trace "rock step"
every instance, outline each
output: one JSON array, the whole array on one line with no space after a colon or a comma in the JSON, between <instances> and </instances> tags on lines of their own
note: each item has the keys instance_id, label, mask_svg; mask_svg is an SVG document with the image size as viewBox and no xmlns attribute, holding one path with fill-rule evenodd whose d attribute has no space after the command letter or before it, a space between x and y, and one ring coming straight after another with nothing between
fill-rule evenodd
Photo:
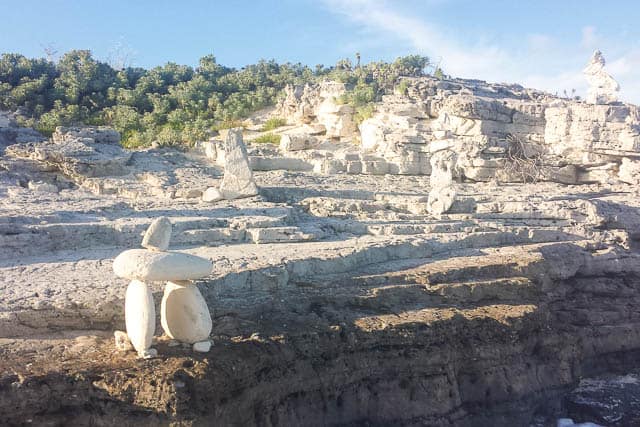
<instances>
[{"instance_id":1,"label":"rock step","mask_svg":"<svg viewBox=\"0 0 640 427\"><path fill-rule=\"evenodd\" d=\"M84 222L65 222L41 224L12 224L0 225L0 257L13 258L63 250L73 250L89 247L139 247L143 235L153 218L133 218L110 220L93 216ZM309 240L315 237L302 232L296 233L300 229L291 230L287 228L291 210L279 210L273 215L239 215L219 218L197 217L168 217L173 226L173 243L180 245L204 245L220 243L253 242L252 238L245 238L244 230L253 230L265 228L280 229L294 240ZM256 240L269 241L275 238L254 231L260 236ZM282 236L276 239L284 241Z\"/></svg>"},{"instance_id":2,"label":"rock step","mask_svg":"<svg viewBox=\"0 0 640 427\"><path fill-rule=\"evenodd\" d=\"M437 284L429 287L429 291L433 292L449 300L459 301L465 303L469 302L473 303L488 300L511 301L524 301L532 299L538 291L538 288L532 280L526 277L515 276L515 277L500 278L488 280L482 280L462 282L453 282Z\"/></svg>"},{"instance_id":3,"label":"rock step","mask_svg":"<svg viewBox=\"0 0 640 427\"><path fill-rule=\"evenodd\" d=\"M538 293L538 288L530 279L523 277L512 277L495 279L443 284L432 286L420 284L402 284L377 286L364 292L362 288L347 287L332 292L332 296L344 301L352 309L365 310L368 314L401 312L429 308L445 308L454 306L458 308L471 308L490 303L497 304L511 302L515 304L524 304L535 299Z\"/></svg>"},{"instance_id":4,"label":"rock step","mask_svg":"<svg viewBox=\"0 0 640 427\"><path fill-rule=\"evenodd\" d=\"M218 246L224 244L253 243L260 244L268 243L297 242L313 240L317 237L312 233L305 233L300 227L294 226L284 226L280 227L263 227L240 229L227 228L203 230L186 230L173 238L173 242L180 245L191 245Z\"/></svg>"},{"instance_id":5,"label":"rock step","mask_svg":"<svg viewBox=\"0 0 640 427\"><path fill-rule=\"evenodd\" d=\"M398 223L394 223L366 225L362 234L378 235L382 236L395 235L441 234L454 233L470 233L500 231L511 232L517 234L527 233L539 235L545 233L550 236L558 236L560 240L566 240L560 237L568 234L562 230L564 229L556 224L551 223L537 226L530 226L523 223L511 225L507 223L487 222L480 221L476 222L471 221L443 223L426 223L422 221L417 221L412 224ZM551 240L556 237L550 237Z\"/></svg>"},{"instance_id":6,"label":"rock step","mask_svg":"<svg viewBox=\"0 0 640 427\"><path fill-rule=\"evenodd\" d=\"M362 288L373 288L381 286L393 286L416 285L426 287L432 295L451 296L468 294L471 299L475 293L481 293L484 288L493 283L497 283L501 286L517 286L526 288L530 281L538 281L544 273L544 257L537 249L541 247L555 246L554 242L545 242L528 245L522 241L521 246L483 247L475 246L462 247L453 241L437 247L433 246L432 258L408 259L404 262L396 260L392 260L348 274L348 282L342 274L329 275L318 279L318 283L339 283L343 286ZM485 234L484 243L490 243L490 234ZM484 255L478 255L478 248L482 251ZM446 255L444 259L438 258Z\"/></svg>"}]
</instances>

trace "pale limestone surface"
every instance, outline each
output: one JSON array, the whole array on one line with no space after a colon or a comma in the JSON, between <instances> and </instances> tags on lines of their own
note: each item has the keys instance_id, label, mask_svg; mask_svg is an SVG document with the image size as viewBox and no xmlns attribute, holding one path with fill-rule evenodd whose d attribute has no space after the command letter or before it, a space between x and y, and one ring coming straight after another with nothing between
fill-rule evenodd
<instances>
[{"instance_id":1,"label":"pale limestone surface","mask_svg":"<svg viewBox=\"0 0 640 427\"><path fill-rule=\"evenodd\" d=\"M33 191L37 192L50 193L57 193L59 190L57 186L53 184L45 182L39 181L28 181L28 188Z\"/></svg>"},{"instance_id":2,"label":"pale limestone surface","mask_svg":"<svg viewBox=\"0 0 640 427\"><path fill-rule=\"evenodd\" d=\"M123 298L128 281L112 277L111 264L120 251L137 246L152 220L164 216L174 225L172 258L184 253L208 258L198 286L208 305L218 316L253 319L274 307L296 306L290 296L306 302L313 295L324 295L322 276L333 276L348 281L355 275L375 269L393 271L420 258L423 263L508 249L519 255L548 248L569 251L562 260L545 259L544 264L554 275L589 274L637 270L640 221L636 165L638 161L638 107L629 104L597 105L559 98L513 85L498 85L466 80L439 80L428 78L409 79L408 93L386 96L369 123L379 132L366 148L348 142L359 134L329 142L315 116L319 90L306 89L287 106L302 122L285 127L282 132L314 137L313 147L283 152L278 146L248 145L248 155L259 197L205 202L207 190L219 188L223 172L217 160L226 156L223 142L215 139L215 164L203 148L186 153L164 148L127 152L126 175L93 176L89 168L81 175L69 165L31 157L36 148L12 147L0 159L0 330L9 335L50 328L124 327ZM543 152L545 178L537 184L508 183L510 177L503 177L507 133L523 139L527 152ZM182 274L166 274L166 263L154 263L160 254L142 250L141 264L151 260L163 274L152 276L134 261L125 275L152 280L182 280ZM448 210L437 217L430 212L429 193L452 181L457 193ZM443 143L456 158L433 174L431 163ZM54 183L59 193L41 193L28 190L29 181ZM95 144L95 136L79 137L75 133L67 139L83 145ZM149 283L157 303L162 296L161 284ZM213 337L225 328L213 323Z\"/></svg>"},{"instance_id":3,"label":"pale limestone surface","mask_svg":"<svg viewBox=\"0 0 640 427\"><path fill-rule=\"evenodd\" d=\"M619 171L619 179L624 182L629 184L636 185L636 186L640 185L640 159L635 160L627 159L626 158L622 160Z\"/></svg>"}]
</instances>

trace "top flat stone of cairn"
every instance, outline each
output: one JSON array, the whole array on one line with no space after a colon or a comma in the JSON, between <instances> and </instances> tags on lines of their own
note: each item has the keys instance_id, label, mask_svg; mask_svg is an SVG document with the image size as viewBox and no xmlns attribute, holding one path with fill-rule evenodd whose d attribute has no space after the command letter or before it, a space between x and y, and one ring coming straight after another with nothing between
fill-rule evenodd
<instances>
[{"instance_id":1,"label":"top flat stone of cairn","mask_svg":"<svg viewBox=\"0 0 640 427\"><path fill-rule=\"evenodd\" d=\"M145 232L142 242L142 246L145 248L156 251L166 251L169 246L171 238L172 228L171 222L165 217L159 217L153 221Z\"/></svg>"},{"instance_id":2,"label":"top flat stone of cairn","mask_svg":"<svg viewBox=\"0 0 640 427\"><path fill-rule=\"evenodd\" d=\"M193 280L205 277L212 273L213 264L210 260L196 256L177 252L157 252L144 249L132 249L123 252L116 257L113 264L113 271L119 277L131 280L152 281L172 281Z\"/></svg>"}]
</instances>

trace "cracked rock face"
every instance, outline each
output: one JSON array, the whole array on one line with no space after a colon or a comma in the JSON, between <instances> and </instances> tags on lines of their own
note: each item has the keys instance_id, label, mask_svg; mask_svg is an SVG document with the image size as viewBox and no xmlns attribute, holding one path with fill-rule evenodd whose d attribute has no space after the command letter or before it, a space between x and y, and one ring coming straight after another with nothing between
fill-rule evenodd
<instances>
[{"instance_id":1,"label":"cracked rock face","mask_svg":"<svg viewBox=\"0 0 640 427\"><path fill-rule=\"evenodd\" d=\"M374 113L355 129L348 127L337 133L318 113L318 105L343 119L351 113L342 107L331 104L330 100L344 93L344 86L327 84L287 89L287 96L278 107L275 114L283 116L290 123L297 123L298 127L285 132L285 146L296 147L285 152L285 159L278 161L260 152L252 151L252 163L262 170L284 169L313 170L321 173L431 175L430 156L435 151L432 146L444 137L441 132L447 132L446 138L455 140L458 158L453 177L479 181L520 182L524 180L546 180L569 184L604 182L623 179L618 173L623 159L634 160L640 158L640 110L634 105L617 102L618 85L604 70L604 57L597 51L584 72L591 86L586 102L567 96L562 98L516 85L494 84L482 81L461 79L439 80L432 77L404 78L407 88L406 92L383 95L381 102L373 103ZM297 136L291 140L305 141L299 133L303 126L325 126L325 138L334 140L334 147L321 144L294 144L288 140L287 132ZM510 166L518 160L525 160L535 171L534 175ZM342 142L357 140L361 141L360 148L346 148L335 144L338 140ZM512 146L515 141L520 148L520 157L514 160ZM441 126L446 117L446 130Z\"/></svg>"},{"instance_id":2,"label":"cracked rock face","mask_svg":"<svg viewBox=\"0 0 640 427\"><path fill-rule=\"evenodd\" d=\"M119 143L119 134L114 130L107 128L66 128L58 127L51 140L43 142L33 142L21 144L15 144L7 148L7 154L14 157L28 159L43 163L58 170L78 183L82 183L87 178L123 175L128 173L127 165L132 153L123 150Z\"/></svg>"}]
</instances>

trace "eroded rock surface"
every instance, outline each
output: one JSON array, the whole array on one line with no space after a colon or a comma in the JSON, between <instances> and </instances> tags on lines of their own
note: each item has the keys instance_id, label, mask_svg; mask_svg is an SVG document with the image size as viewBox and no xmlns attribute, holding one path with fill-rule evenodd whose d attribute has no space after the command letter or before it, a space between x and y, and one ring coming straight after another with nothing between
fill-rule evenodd
<instances>
[{"instance_id":1,"label":"eroded rock surface","mask_svg":"<svg viewBox=\"0 0 640 427\"><path fill-rule=\"evenodd\" d=\"M66 424L130 422L250 425L549 425L560 418L589 421L570 410L566 397L584 378L634 372L640 352L640 195L638 185L637 107L627 104L595 105L551 96L525 88L474 81L410 78L406 93L390 95L361 126L362 147L317 122L320 88L292 89L280 108L291 123L278 132L307 136L292 138L283 147L248 144L248 157L219 141L192 151L154 149L126 152L125 175L91 176L67 172L71 166L31 157L38 150L20 144L9 148L0 161L0 353L0 418L14 424L28 419ZM168 336L157 337L158 359L142 360L113 349L113 331L125 327L123 297L130 279L179 280L201 277L180 298L195 312L177 311L166 329L189 344L179 345ZM114 278L110 268L121 251L138 245L149 224L164 216L172 225L172 253L133 250L114 263L122 278ZM211 190L220 188L223 171L220 162L237 168L237 181L260 186L260 196L225 200ZM198 310L199 294L212 314L210 324L203 318L194 337L171 332ZM115 146L107 137L69 132L63 141L42 143ZM436 216L429 204L432 190L455 188L455 195ZM528 172L513 167L513 160L541 169L538 182L521 182ZM153 303L162 310L162 284L149 282ZM55 183L58 192L38 191L28 182ZM178 282L166 298L185 290ZM191 352L213 344L206 355ZM238 131L229 131L231 142L238 141Z\"/></svg>"}]
</instances>

